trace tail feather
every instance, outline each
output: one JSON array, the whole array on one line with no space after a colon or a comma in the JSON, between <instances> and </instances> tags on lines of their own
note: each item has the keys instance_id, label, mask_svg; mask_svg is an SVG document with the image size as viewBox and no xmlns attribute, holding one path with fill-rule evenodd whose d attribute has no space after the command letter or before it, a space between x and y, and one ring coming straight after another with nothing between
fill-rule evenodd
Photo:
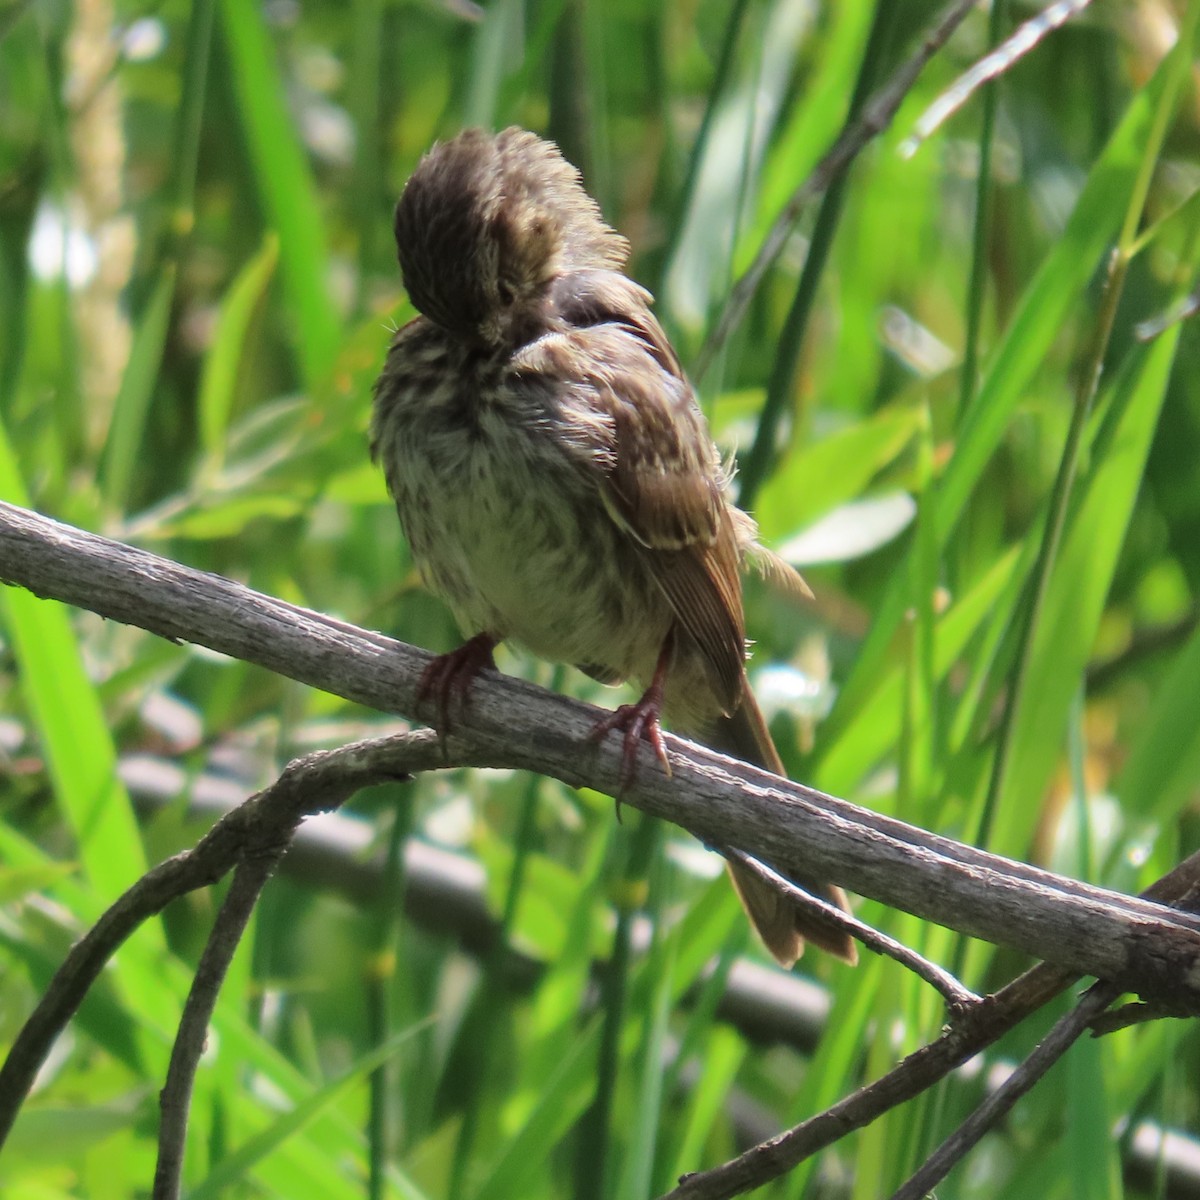
<instances>
[{"instance_id":1,"label":"tail feather","mask_svg":"<svg viewBox=\"0 0 1200 1200\"><path fill-rule=\"evenodd\" d=\"M807 941L852 965L858 960L855 942L847 933L822 920L816 912L804 909L750 869L738 863L729 863L729 872L737 894L766 947L781 965L789 968L799 958ZM732 715L722 718L704 740L712 748L784 777L786 773L754 695L746 686L741 704ZM807 877L799 877L794 881L803 889L849 913L847 900L841 888Z\"/></svg>"}]
</instances>

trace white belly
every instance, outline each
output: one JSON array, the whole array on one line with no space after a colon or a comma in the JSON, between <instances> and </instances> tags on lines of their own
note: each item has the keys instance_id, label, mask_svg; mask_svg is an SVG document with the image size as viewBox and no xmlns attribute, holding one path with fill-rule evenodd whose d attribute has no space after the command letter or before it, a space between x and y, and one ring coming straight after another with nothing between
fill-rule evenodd
<instances>
[{"instance_id":1,"label":"white belly","mask_svg":"<svg viewBox=\"0 0 1200 1200\"><path fill-rule=\"evenodd\" d=\"M476 438L430 439L422 446L409 445L398 468L403 483L393 489L404 525L418 563L434 589L448 602L465 635L485 632L516 641L548 660L605 667L622 676L645 677L652 668L671 620L668 605L639 565L625 535L608 516L597 486L564 456L548 452L538 436L516 431L508 420L484 415Z\"/></svg>"}]
</instances>

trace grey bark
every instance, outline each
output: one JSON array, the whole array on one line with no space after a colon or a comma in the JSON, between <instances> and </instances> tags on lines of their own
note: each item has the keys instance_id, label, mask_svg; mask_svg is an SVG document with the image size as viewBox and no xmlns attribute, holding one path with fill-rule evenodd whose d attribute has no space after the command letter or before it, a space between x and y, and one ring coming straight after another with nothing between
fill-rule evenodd
<instances>
[{"instance_id":1,"label":"grey bark","mask_svg":"<svg viewBox=\"0 0 1200 1200\"><path fill-rule=\"evenodd\" d=\"M680 825L709 845L741 848L785 876L814 875L968 935L1019 949L1078 974L1097 976L1183 1011L1200 1012L1200 918L1147 900L1123 896L942 838L668 736L671 777L649 755L623 802ZM172 639L194 642L371 707L419 720L415 693L428 653L257 593L222 577L193 570L139 549L77 530L14 506L0 503L0 579ZM548 693L523 681L485 672L450 738L458 761L531 770L611 794L616 790L621 755L615 738L598 747L587 740L598 710Z\"/></svg>"}]
</instances>

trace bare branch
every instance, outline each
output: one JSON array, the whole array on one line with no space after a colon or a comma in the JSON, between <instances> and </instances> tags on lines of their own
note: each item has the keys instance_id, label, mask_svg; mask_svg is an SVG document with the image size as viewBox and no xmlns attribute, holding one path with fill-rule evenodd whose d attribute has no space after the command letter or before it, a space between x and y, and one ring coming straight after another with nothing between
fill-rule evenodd
<instances>
[{"instance_id":1,"label":"bare branch","mask_svg":"<svg viewBox=\"0 0 1200 1200\"><path fill-rule=\"evenodd\" d=\"M923 831L668 736L671 777L654 761L646 762L622 801L682 826L708 845L726 845L736 829L740 848L786 877L818 875L887 904L967 934L1020 949L1072 972L1111 980L1146 997L1200 1012L1200 918L1014 862ZM280 602L223 579L63 525L10 505L0 504L0 576L33 590L176 639L191 640L377 709L417 718L416 683L430 656L423 651ZM598 710L548 693L523 681L485 671L473 688L471 706L457 721L454 746L461 762L531 770L614 795L622 757L614 738L597 747L588 741Z\"/></svg>"},{"instance_id":2,"label":"bare branch","mask_svg":"<svg viewBox=\"0 0 1200 1200\"><path fill-rule=\"evenodd\" d=\"M733 286L725 309L697 356L693 369L695 379L701 378L731 332L739 323L764 276L777 257L804 208L831 185L868 143L889 126L897 110L927 63L946 43L954 31L975 5L975 0L954 0L935 20L922 38L918 47L864 107L861 116L844 127L838 138L791 197L769 230L751 264Z\"/></svg>"},{"instance_id":3,"label":"bare branch","mask_svg":"<svg viewBox=\"0 0 1200 1200\"><path fill-rule=\"evenodd\" d=\"M899 151L903 157L911 157L925 140L966 103L980 87L1001 75L1032 50L1045 37L1088 6L1091 0L1057 0L1041 12L1021 25L1013 34L965 73L930 106L917 122L914 133L901 144Z\"/></svg>"},{"instance_id":4,"label":"bare branch","mask_svg":"<svg viewBox=\"0 0 1200 1200\"><path fill-rule=\"evenodd\" d=\"M790 1130L756 1146L719 1167L682 1178L678 1186L659 1200L729 1200L783 1175L810 1156L931 1087L957 1067L994 1042L1071 982L1070 977L1043 966L1034 968L1003 993L982 999L949 1027L940 1039L910 1054L892 1071Z\"/></svg>"},{"instance_id":5,"label":"bare branch","mask_svg":"<svg viewBox=\"0 0 1200 1200\"><path fill-rule=\"evenodd\" d=\"M178 1200L193 1087L198 1063L206 1044L209 1023L227 970L263 889L278 862L282 848L242 861L235 870L231 886L222 904L200 960L178 1028L165 1083L160 1095L159 1150L153 1189L153 1200Z\"/></svg>"},{"instance_id":6,"label":"bare branch","mask_svg":"<svg viewBox=\"0 0 1200 1200\"><path fill-rule=\"evenodd\" d=\"M1001 1087L991 1094L975 1111L893 1195L892 1200L922 1200L977 1143L987 1131L995 1126L1087 1029L1090 1023L1120 995L1120 988L1108 983L1096 983L1084 996L1072 1011L1061 1018Z\"/></svg>"},{"instance_id":7,"label":"bare branch","mask_svg":"<svg viewBox=\"0 0 1200 1200\"><path fill-rule=\"evenodd\" d=\"M0 1071L0 1145L4 1142L39 1069L57 1038L112 955L141 923L184 894L216 882L241 862L277 858L285 851L303 815L336 808L361 787L405 777L415 772L455 764L432 731L421 731L310 754L289 764L272 786L226 815L192 848L155 866L117 900L68 954L33 1013L20 1030Z\"/></svg>"},{"instance_id":8,"label":"bare branch","mask_svg":"<svg viewBox=\"0 0 1200 1200\"><path fill-rule=\"evenodd\" d=\"M1121 1030L1156 1020L1190 1018L1193 1014L1166 1005L1141 1002L1130 1002L1112 1011L1101 1013L1092 1020L1090 1027L1093 1037L1102 1037Z\"/></svg>"},{"instance_id":9,"label":"bare branch","mask_svg":"<svg viewBox=\"0 0 1200 1200\"><path fill-rule=\"evenodd\" d=\"M765 1141L723 1165L682 1179L678 1187L659 1200L725 1200L768 1183L854 1129L865 1127L880 1116L927 1089L1077 981L1077 977L1049 963L1039 963L994 994L953 1015L952 1024L939 1039L908 1056L891 1072L789 1131ZM995 1098L1009 1086L1027 1089L1122 990L1104 982L1095 986L1081 1005L1045 1044L1041 1054L1014 1082L1011 1078L964 1126L963 1154L987 1127L994 1101L998 1120L1018 1096ZM1146 893L1172 904L1192 906L1195 902L1200 857L1198 851L1153 884ZM951 1148L940 1162L948 1171L956 1159ZM920 1179L929 1189L938 1180Z\"/></svg>"},{"instance_id":10,"label":"bare branch","mask_svg":"<svg viewBox=\"0 0 1200 1200\"><path fill-rule=\"evenodd\" d=\"M938 991L952 1014L962 1013L982 999L965 987L947 971L895 940L824 900L805 891L743 852L735 850L721 850L725 857L734 859L769 881L774 887L792 896L801 904L819 914L820 918L847 932L869 949L893 959L910 970Z\"/></svg>"}]
</instances>

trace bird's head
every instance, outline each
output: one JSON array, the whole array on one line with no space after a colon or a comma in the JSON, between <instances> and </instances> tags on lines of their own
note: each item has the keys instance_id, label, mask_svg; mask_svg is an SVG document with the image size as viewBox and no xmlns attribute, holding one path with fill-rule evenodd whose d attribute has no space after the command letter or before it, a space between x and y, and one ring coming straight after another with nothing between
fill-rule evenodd
<instances>
[{"instance_id":1,"label":"bird's head","mask_svg":"<svg viewBox=\"0 0 1200 1200\"><path fill-rule=\"evenodd\" d=\"M554 144L514 127L494 136L474 128L435 146L421 160L402 193L395 213L395 233L404 284L415 307L434 323L490 350L515 343L536 322L550 283L564 273L584 268L620 269L628 257L628 243L603 222L597 204L584 190L579 175Z\"/></svg>"}]
</instances>

